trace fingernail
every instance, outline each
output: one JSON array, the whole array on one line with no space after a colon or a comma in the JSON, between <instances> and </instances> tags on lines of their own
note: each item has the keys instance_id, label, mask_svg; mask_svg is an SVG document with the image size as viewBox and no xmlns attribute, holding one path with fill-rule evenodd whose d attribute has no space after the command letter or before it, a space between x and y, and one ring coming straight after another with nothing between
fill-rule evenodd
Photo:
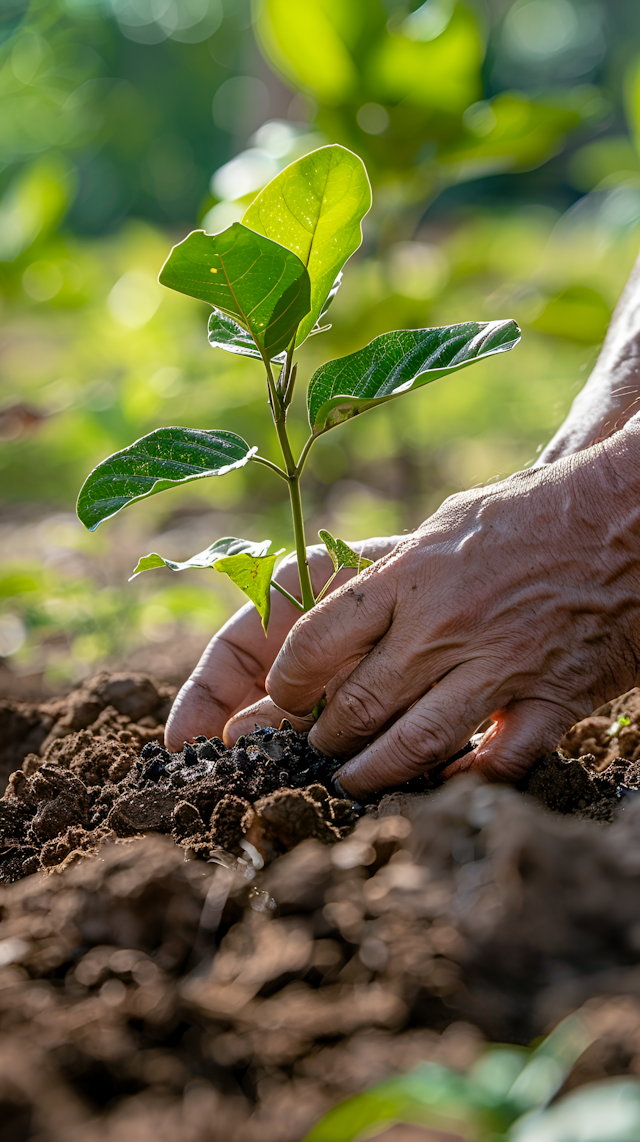
<instances>
[{"instance_id":1,"label":"fingernail","mask_svg":"<svg viewBox=\"0 0 640 1142\"><path fill-rule=\"evenodd\" d=\"M351 800L350 795L346 791L334 773L332 780L333 785L338 797Z\"/></svg>"}]
</instances>

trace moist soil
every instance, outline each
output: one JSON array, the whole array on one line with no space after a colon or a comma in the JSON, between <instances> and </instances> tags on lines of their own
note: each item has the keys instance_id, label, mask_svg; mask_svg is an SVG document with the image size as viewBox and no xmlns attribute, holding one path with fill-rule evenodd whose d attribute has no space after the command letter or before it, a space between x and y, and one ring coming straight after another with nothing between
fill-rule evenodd
<instances>
[{"instance_id":1,"label":"moist soil","mask_svg":"<svg viewBox=\"0 0 640 1142\"><path fill-rule=\"evenodd\" d=\"M438 778L410 784L361 806L345 797L332 779L338 763L319 754L285 723L279 731L257 729L228 751L220 740L201 737L175 755L164 750L162 732L174 691L144 675L102 673L64 699L43 703L0 702L1 766L6 785L0 813L0 1142L294 1142L336 1101L427 1058L464 1068L474 1060L486 1039L525 1043L545 1032L567 1013L581 1007L599 1038L573 1070L568 1086L613 1074L640 1074L640 693L633 690L572 728L555 754L542 757L521 790L483 785L468 774L436 789Z\"/></svg>"}]
</instances>

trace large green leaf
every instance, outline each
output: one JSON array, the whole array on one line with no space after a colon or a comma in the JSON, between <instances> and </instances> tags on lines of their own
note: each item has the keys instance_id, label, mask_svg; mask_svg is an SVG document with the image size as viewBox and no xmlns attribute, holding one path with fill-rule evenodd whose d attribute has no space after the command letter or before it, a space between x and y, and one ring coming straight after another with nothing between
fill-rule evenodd
<instances>
[{"instance_id":1,"label":"large green leaf","mask_svg":"<svg viewBox=\"0 0 640 1142\"><path fill-rule=\"evenodd\" d=\"M520 339L519 327L511 320L478 323L470 322L431 329L394 331L378 336L363 349L340 359L328 362L317 370L310 383L307 395L309 422L314 434L318 435L360 413L491 355L504 352L514 347Z\"/></svg>"},{"instance_id":2,"label":"large green leaf","mask_svg":"<svg viewBox=\"0 0 640 1142\"><path fill-rule=\"evenodd\" d=\"M306 268L296 253L239 223L235 223L220 234L208 235L203 231L195 231L173 248L159 275L161 284L206 302L227 314L250 333L262 355L271 359L287 348L300 322L310 310L310 281Z\"/></svg>"},{"instance_id":3,"label":"large green leaf","mask_svg":"<svg viewBox=\"0 0 640 1142\"><path fill-rule=\"evenodd\" d=\"M257 608L266 633L270 612L270 590L275 561L285 548L268 555L271 541L254 542L234 537L223 537L208 548L183 562L176 562L165 558L156 553L141 558L130 580L145 571L161 567L167 567L174 571L212 568L229 576L235 584L241 588Z\"/></svg>"},{"instance_id":4,"label":"large green leaf","mask_svg":"<svg viewBox=\"0 0 640 1142\"><path fill-rule=\"evenodd\" d=\"M172 487L206 477L222 475L246 464L257 451L257 447L251 448L240 436L228 431L168 427L154 431L106 459L92 471L83 485L78 498L77 513L81 521L90 530L95 530L99 524L130 504Z\"/></svg>"},{"instance_id":5,"label":"large green leaf","mask_svg":"<svg viewBox=\"0 0 640 1142\"><path fill-rule=\"evenodd\" d=\"M298 345L309 335L321 314L341 268L362 241L361 220L371 207L371 189L365 166L359 157L342 146L330 145L319 149L294 162L272 180L250 205L243 218L244 225L292 250L307 267L311 281L311 307L298 328L297 341Z\"/></svg>"}]
</instances>

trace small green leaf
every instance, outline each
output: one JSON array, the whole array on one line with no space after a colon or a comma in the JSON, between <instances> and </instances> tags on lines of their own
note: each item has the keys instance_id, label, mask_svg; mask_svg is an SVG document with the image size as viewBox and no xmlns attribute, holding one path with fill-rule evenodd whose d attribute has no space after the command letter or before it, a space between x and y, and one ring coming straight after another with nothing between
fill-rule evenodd
<instances>
[{"instance_id":1,"label":"small green leaf","mask_svg":"<svg viewBox=\"0 0 640 1142\"><path fill-rule=\"evenodd\" d=\"M232 537L225 537L220 539L203 551L182 562L174 562L154 553L141 557L129 581L144 571L161 567L166 567L174 571L211 568L223 557L246 553L256 558L264 557L271 545L271 541L254 542Z\"/></svg>"},{"instance_id":2,"label":"small green leaf","mask_svg":"<svg viewBox=\"0 0 640 1142\"><path fill-rule=\"evenodd\" d=\"M284 548L271 555L255 555L248 553L234 554L216 561L214 565L215 570L226 574L252 601L261 617L263 628L266 634L270 613L270 597L271 581L276 559L285 550Z\"/></svg>"},{"instance_id":3,"label":"small green leaf","mask_svg":"<svg viewBox=\"0 0 640 1142\"><path fill-rule=\"evenodd\" d=\"M77 504L77 514L82 523L92 532L102 522L130 504L172 487L206 477L223 475L246 464L257 451L257 447L251 448L237 433L221 430L204 430L179 427L168 427L154 431L106 459L92 471L81 488Z\"/></svg>"},{"instance_id":4,"label":"small green leaf","mask_svg":"<svg viewBox=\"0 0 640 1142\"><path fill-rule=\"evenodd\" d=\"M612 724L607 731L607 736L611 739L618 736L622 729L630 725L630 716L622 714Z\"/></svg>"},{"instance_id":5,"label":"small green leaf","mask_svg":"<svg viewBox=\"0 0 640 1142\"><path fill-rule=\"evenodd\" d=\"M340 271L336 278L328 295L323 304L322 310L314 326L310 331L309 336L312 336L330 329L332 325L322 324L332 303L336 296L341 285L343 276L342 271Z\"/></svg>"},{"instance_id":6,"label":"small green leaf","mask_svg":"<svg viewBox=\"0 0 640 1142\"><path fill-rule=\"evenodd\" d=\"M261 359L261 354L252 336L239 324L220 310L214 309L209 319L208 326L208 339L211 346L220 348L235 354ZM284 352L271 359L279 363L284 362L286 354Z\"/></svg>"},{"instance_id":7,"label":"small green leaf","mask_svg":"<svg viewBox=\"0 0 640 1142\"><path fill-rule=\"evenodd\" d=\"M164 566L174 571L211 568L228 575L235 584L240 587L254 604L259 612L266 634L270 611L270 586L276 559L284 552L284 548L268 555L271 541L252 542L234 537L223 537L208 548L183 562L174 562L154 553L140 559L131 579L144 571Z\"/></svg>"},{"instance_id":8,"label":"small green leaf","mask_svg":"<svg viewBox=\"0 0 640 1142\"><path fill-rule=\"evenodd\" d=\"M261 191L244 215L243 224L277 242L295 253L307 267L311 281L311 308L299 326L296 343L300 345L314 328L332 292L338 290L336 280L343 265L362 242L361 220L371 207L371 189L365 166L359 157L342 146L330 145L319 149L294 162L278 175Z\"/></svg>"},{"instance_id":9,"label":"small green leaf","mask_svg":"<svg viewBox=\"0 0 640 1142\"><path fill-rule=\"evenodd\" d=\"M261 354L272 359L286 348L310 308L310 282L306 267L293 251L238 223L219 234L209 236L203 231L195 231L173 248L158 277L161 284L206 302L231 317L250 333Z\"/></svg>"},{"instance_id":10,"label":"small green leaf","mask_svg":"<svg viewBox=\"0 0 640 1142\"><path fill-rule=\"evenodd\" d=\"M494 354L504 352L514 347L520 340L520 330L514 321L505 320L490 322L470 322L430 329L393 331L378 336L364 348L343 358L326 363L317 370L310 382L307 395L309 422L315 436L369 409Z\"/></svg>"},{"instance_id":11,"label":"small green leaf","mask_svg":"<svg viewBox=\"0 0 640 1142\"><path fill-rule=\"evenodd\" d=\"M318 534L325 545L334 565L335 574L346 568L355 569L359 573L374 562L368 559L354 551L343 540L333 537L327 530L320 530Z\"/></svg>"}]
</instances>

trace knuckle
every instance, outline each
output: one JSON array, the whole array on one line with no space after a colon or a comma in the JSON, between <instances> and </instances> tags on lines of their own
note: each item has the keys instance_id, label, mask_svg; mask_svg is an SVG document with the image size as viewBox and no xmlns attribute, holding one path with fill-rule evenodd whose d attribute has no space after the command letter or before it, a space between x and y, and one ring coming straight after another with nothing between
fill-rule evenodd
<instances>
[{"instance_id":1,"label":"knuckle","mask_svg":"<svg viewBox=\"0 0 640 1142\"><path fill-rule=\"evenodd\" d=\"M382 703L376 695L357 682L349 682L344 685L334 701L336 704L335 713L346 718L349 731L353 734L360 736L366 736L376 731L388 719L390 711L385 709Z\"/></svg>"},{"instance_id":2,"label":"knuckle","mask_svg":"<svg viewBox=\"0 0 640 1142\"><path fill-rule=\"evenodd\" d=\"M454 752L451 727L431 714L427 716L416 712L399 721L396 731L397 748L402 751L406 762L421 770L431 764L445 760Z\"/></svg>"}]
</instances>

